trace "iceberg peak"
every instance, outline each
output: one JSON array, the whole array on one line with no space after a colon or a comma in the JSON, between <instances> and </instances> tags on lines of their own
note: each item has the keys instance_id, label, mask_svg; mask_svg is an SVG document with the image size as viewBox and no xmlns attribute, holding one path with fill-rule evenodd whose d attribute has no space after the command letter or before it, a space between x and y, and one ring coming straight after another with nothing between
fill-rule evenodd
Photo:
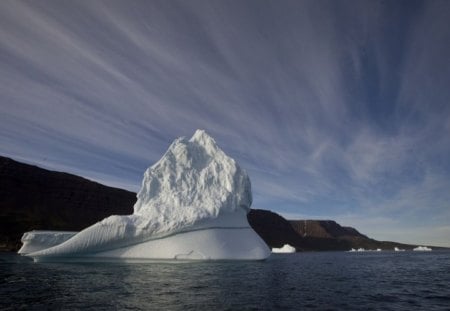
<instances>
[{"instance_id":1,"label":"iceberg peak","mask_svg":"<svg viewBox=\"0 0 450 311\"><path fill-rule=\"evenodd\" d=\"M138 199L134 207L135 214L171 219L178 219L191 224L204 218L215 218L221 213L231 212L241 209L248 211L252 202L250 179L245 171L231 158L226 155L217 145L214 139L202 130L197 130L193 136L188 140L184 138L176 139L162 158L145 172L141 189L137 195Z\"/></svg>"},{"instance_id":2,"label":"iceberg peak","mask_svg":"<svg viewBox=\"0 0 450 311\"><path fill-rule=\"evenodd\" d=\"M213 145L217 148L217 146L215 140L209 135L208 135L206 131L201 129L197 129L194 134L191 138L190 141L192 142L196 142L200 145L206 146Z\"/></svg>"}]
</instances>

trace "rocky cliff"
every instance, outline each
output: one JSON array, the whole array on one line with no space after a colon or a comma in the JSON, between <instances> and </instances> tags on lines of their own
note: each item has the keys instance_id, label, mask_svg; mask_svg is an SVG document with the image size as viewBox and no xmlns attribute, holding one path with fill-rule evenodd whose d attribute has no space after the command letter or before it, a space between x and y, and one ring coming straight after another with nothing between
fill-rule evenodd
<instances>
[{"instance_id":1,"label":"rocky cliff","mask_svg":"<svg viewBox=\"0 0 450 311\"><path fill-rule=\"evenodd\" d=\"M395 246L404 249L411 249L416 246L393 242L379 241L370 238L360 233L355 229L351 227L344 227L331 220L287 220L275 213L265 210L252 210L248 215L249 222L255 230L266 242L271 247L280 247L281 245L288 244L295 247L297 251L321 251L344 250L349 250L353 248L375 249L379 248L387 250L393 250Z\"/></svg>"},{"instance_id":2,"label":"rocky cliff","mask_svg":"<svg viewBox=\"0 0 450 311\"><path fill-rule=\"evenodd\" d=\"M298 234L287 220L281 216L273 212L265 210L255 209L251 209L247 216L250 225L263 239L271 248L280 248L285 244L289 244L293 246L300 247L303 245L303 238Z\"/></svg>"},{"instance_id":3,"label":"rocky cliff","mask_svg":"<svg viewBox=\"0 0 450 311\"><path fill-rule=\"evenodd\" d=\"M78 231L112 214L131 214L136 200L136 194L128 191L105 186L77 176L65 173L46 170L38 167L21 163L5 157L0 157L0 250L17 250L20 246L20 237L24 232L35 229L60 230L71 230Z\"/></svg>"}]
</instances>

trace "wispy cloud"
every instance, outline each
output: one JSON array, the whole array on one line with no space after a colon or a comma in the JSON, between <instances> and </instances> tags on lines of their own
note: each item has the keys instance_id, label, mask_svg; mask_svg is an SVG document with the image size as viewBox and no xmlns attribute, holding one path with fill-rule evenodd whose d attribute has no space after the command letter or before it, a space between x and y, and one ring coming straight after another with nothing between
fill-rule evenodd
<instances>
[{"instance_id":1,"label":"wispy cloud","mask_svg":"<svg viewBox=\"0 0 450 311\"><path fill-rule=\"evenodd\" d=\"M447 60L450 50L449 4L445 1L422 2L322 1L251 1L239 2L217 1L153 1L149 2L93 1L1 1L0 9L0 153L51 168L65 170L134 190L138 189L144 169L158 159L176 136L190 136L197 127L210 132L222 147L249 171L253 185L255 207L269 208L285 213L345 219L349 214L362 225L364 219L386 220L384 228L414 228L431 212L434 216L420 229L423 234L434 225L444 226L449 221L446 190L450 185L450 115L448 107L450 66ZM367 227L377 238L377 223Z\"/></svg>"}]
</instances>

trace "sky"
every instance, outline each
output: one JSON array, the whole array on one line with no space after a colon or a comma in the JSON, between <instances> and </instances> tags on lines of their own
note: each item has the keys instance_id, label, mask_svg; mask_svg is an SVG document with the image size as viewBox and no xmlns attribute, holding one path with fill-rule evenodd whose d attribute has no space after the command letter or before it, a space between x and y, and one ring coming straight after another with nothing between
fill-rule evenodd
<instances>
[{"instance_id":1,"label":"sky","mask_svg":"<svg viewBox=\"0 0 450 311\"><path fill-rule=\"evenodd\" d=\"M290 219L333 219L344 225L352 226L372 238L417 244L450 246L450 1L250 1L173 1L87 1L28 1L0 0L0 155L54 170L69 172L110 185L138 192L145 169L157 161L176 137L192 135L196 129L205 129L225 152L234 158L249 174L254 198L252 207L272 210Z\"/></svg>"}]
</instances>

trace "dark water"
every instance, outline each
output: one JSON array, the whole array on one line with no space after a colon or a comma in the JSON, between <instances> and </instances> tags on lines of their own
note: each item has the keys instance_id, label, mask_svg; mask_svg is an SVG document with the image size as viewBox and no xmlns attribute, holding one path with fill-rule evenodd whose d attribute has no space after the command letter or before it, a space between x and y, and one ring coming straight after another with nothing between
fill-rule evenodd
<instances>
[{"instance_id":1,"label":"dark water","mask_svg":"<svg viewBox=\"0 0 450 311\"><path fill-rule=\"evenodd\" d=\"M273 255L265 262L216 262L182 263L35 263L14 254L0 254L0 309L6 310L27 309L46 309L139 310L302 310L306 309L377 310L450 310L450 252L433 251L429 253L406 252L356 253L337 252L286 254Z\"/></svg>"}]
</instances>

